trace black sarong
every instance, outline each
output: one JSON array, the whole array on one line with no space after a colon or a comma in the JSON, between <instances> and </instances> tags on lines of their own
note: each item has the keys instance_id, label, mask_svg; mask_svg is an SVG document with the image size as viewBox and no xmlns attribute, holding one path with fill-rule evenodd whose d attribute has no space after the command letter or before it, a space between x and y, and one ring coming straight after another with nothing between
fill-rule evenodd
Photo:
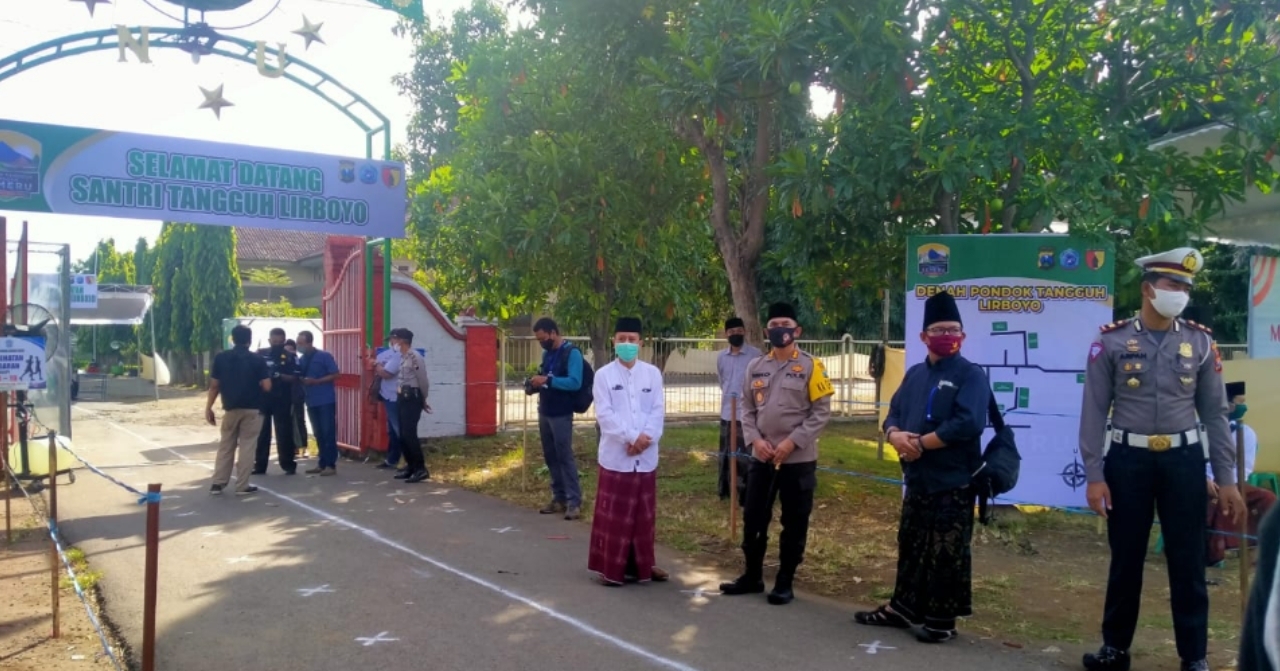
<instances>
[{"instance_id":1,"label":"black sarong","mask_svg":"<svg viewBox=\"0 0 1280 671\"><path fill-rule=\"evenodd\" d=\"M974 495L968 486L929 494L908 489L904 502L898 538L899 554L897 577L891 608L912 622L934 629L945 630L955 629L955 618L972 615L971 556L971 543L974 520Z\"/></svg>"}]
</instances>

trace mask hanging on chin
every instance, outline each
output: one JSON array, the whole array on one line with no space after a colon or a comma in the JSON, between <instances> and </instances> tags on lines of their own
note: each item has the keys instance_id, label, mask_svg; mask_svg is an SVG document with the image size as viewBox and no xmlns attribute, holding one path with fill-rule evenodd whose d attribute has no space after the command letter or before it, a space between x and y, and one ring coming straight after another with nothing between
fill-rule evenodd
<instances>
[{"instance_id":1,"label":"mask hanging on chin","mask_svg":"<svg viewBox=\"0 0 1280 671\"><path fill-rule=\"evenodd\" d=\"M1173 319L1179 316L1187 306L1190 297L1188 293L1180 291L1173 291L1154 288L1154 296L1151 300L1152 307L1162 316L1168 319Z\"/></svg>"}]
</instances>

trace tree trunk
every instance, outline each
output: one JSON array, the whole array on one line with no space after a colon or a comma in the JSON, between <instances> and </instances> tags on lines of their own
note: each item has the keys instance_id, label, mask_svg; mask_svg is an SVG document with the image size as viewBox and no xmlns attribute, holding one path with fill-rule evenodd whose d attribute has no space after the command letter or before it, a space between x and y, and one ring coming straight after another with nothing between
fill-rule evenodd
<instances>
[{"instance_id":1,"label":"tree trunk","mask_svg":"<svg viewBox=\"0 0 1280 671\"><path fill-rule=\"evenodd\" d=\"M608 317L607 315L595 324L588 327L588 334L592 351L592 364L594 369L598 370L609 362L608 342L611 328L607 325Z\"/></svg>"}]
</instances>

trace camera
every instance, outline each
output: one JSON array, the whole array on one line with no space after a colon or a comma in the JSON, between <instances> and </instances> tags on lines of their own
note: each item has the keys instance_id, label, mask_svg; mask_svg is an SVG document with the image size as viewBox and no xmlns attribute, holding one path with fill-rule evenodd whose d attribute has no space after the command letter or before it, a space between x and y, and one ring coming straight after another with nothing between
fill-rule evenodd
<instances>
[{"instance_id":1,"label":"camera","mask_svg":"<svg viewBox=\"0 0 1280 671\"><path fill-rule=\"evenodd\" d=\"M526 395L532 395L537 394L540 390L534 388L531 378L526 378L523 383L523 387Z\"/></svg>"}]
</instances>

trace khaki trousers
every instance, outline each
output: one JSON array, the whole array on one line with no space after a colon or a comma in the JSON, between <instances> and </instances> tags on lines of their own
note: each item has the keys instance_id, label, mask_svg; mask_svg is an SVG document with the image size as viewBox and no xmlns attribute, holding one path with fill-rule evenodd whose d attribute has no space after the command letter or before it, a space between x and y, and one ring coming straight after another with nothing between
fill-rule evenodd
<instances>
[{"instance_id":1,"label":"khaki trousers","mask_svg":"<svg viewBox=\"0 0 1280 671\"><path fill-rule=\"evenodd\" d=\"M236 480L234 491L243 491L249 486L249 479L254 466L256 447L264 416L258 410L248 409L225 410L221 425L221 437L216 457L213 484L225 486L229 483L234 463Z\"/></svg>"}]
</instances>

